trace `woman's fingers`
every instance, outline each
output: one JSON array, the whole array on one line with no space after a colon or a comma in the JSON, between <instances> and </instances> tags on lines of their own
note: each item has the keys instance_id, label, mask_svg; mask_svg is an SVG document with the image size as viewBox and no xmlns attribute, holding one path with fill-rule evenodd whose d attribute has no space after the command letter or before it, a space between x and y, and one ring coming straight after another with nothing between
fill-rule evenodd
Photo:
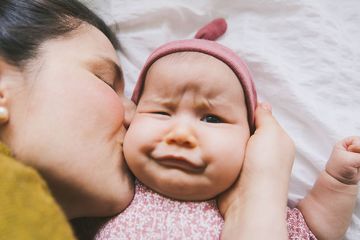
<instances>
[{"instance_id":1,"label":"woman's fingers","mask_svg":"<svg viewBox=\"0 0 360 240\"><path fill-rule=\"evenodd\" d=\"M255 122L256 130L257 130L262 127L265 126L270 123L271 124L277 121L272 117L272 108L270 104L268 103L259 103L255 111Z\"/></svg>"}]
</instances>

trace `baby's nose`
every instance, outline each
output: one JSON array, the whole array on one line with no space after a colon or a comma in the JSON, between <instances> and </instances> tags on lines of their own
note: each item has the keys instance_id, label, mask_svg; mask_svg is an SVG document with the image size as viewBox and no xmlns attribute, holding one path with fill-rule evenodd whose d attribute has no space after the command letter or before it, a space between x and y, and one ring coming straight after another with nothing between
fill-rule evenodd
<instances>
[{"instance_id":1,"label":"baby's nose","mask_svg":"<svg viewBox=\"0 0 360 240\"><path fill-rule=\"evenodd\" d=\"M182 147L191 148L195 148L198 144L198 143L197 139L192 131L189 126L175 126L165 137L165 142L170 145L170 144L174 144L178 145Z\"/></svg>"}]
</instances>

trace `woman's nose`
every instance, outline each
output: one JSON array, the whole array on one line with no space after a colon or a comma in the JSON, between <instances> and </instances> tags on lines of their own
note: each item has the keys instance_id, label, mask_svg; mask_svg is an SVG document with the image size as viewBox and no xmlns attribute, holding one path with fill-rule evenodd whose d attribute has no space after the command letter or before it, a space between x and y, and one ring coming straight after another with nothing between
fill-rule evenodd
<instances>
[{"instance_id":1,"label":"woman's nose","mask_svg":"<svg viewBox=\"0 0 360 240\"><path fill-rule=\"evenodd\" d=\"M135 107L135 103L128 99L124 96L123 98L122 96L122 100L124 108L124 125L127 130L129 126L135 113L136 105Z\"/></svg>"},{"instance_id":2,"label":"woman's nose","mask_svg":"<svg viewBox=\"0 0 360 240\"><path fill-rule=\"evenodd\" d=\"M165 142L170 145L175 144L182 147L189 148L195 148L198 144L197 138L195 136L190 127L191 126L183 125L179 126L179 125L173 128L170 132L168 132L164 139Z\"/></svg>"}]
</instances>

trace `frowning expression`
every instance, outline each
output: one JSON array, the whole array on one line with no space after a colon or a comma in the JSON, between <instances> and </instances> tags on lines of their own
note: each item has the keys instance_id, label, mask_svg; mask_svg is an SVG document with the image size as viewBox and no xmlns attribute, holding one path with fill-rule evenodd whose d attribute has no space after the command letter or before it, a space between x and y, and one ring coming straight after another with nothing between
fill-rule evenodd
<instances>
[{"instance_id":1,"label":"frowning expression","mask_svg":"<svg viewBox=\"0 0 360 240\"><path fill-rule=\"evenodd\" d=\"M218 59L202 53L188 52L168 55L156 61L149 70L146 77L143 93L140 99L135 116L125 137L124 150L128 164L132 171L139 180L161 194L181 200L203 200L211 198L230 187L237 177L241 169L247 141L250 135L247 119L247 112L242 88L240 82L230 68Z\"/></svg>"}]
</instances>

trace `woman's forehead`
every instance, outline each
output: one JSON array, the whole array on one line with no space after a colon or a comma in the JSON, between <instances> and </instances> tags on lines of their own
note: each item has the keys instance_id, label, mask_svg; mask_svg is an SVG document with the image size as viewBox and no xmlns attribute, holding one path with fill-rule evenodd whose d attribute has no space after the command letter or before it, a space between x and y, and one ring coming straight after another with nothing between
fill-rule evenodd
<instances>
[{"instance_id":1,"label":"woman's forehead","mask_svg":"<svg viewBox=\"0 0 360 240\"><path fill-rule=\"evenodd\" d=\"M40 49L40 52L50 53L56 55L60 55L70 53L73 55L94 56L102 55L105 58L113 59L112 60L117 62L117 56L115 50L110 41L102 32L93 26L88 24L82 24L79 28L75 30L63 37L60 37L55 39L51 39L43 43Z\"/></svg>"}]
</instances>

